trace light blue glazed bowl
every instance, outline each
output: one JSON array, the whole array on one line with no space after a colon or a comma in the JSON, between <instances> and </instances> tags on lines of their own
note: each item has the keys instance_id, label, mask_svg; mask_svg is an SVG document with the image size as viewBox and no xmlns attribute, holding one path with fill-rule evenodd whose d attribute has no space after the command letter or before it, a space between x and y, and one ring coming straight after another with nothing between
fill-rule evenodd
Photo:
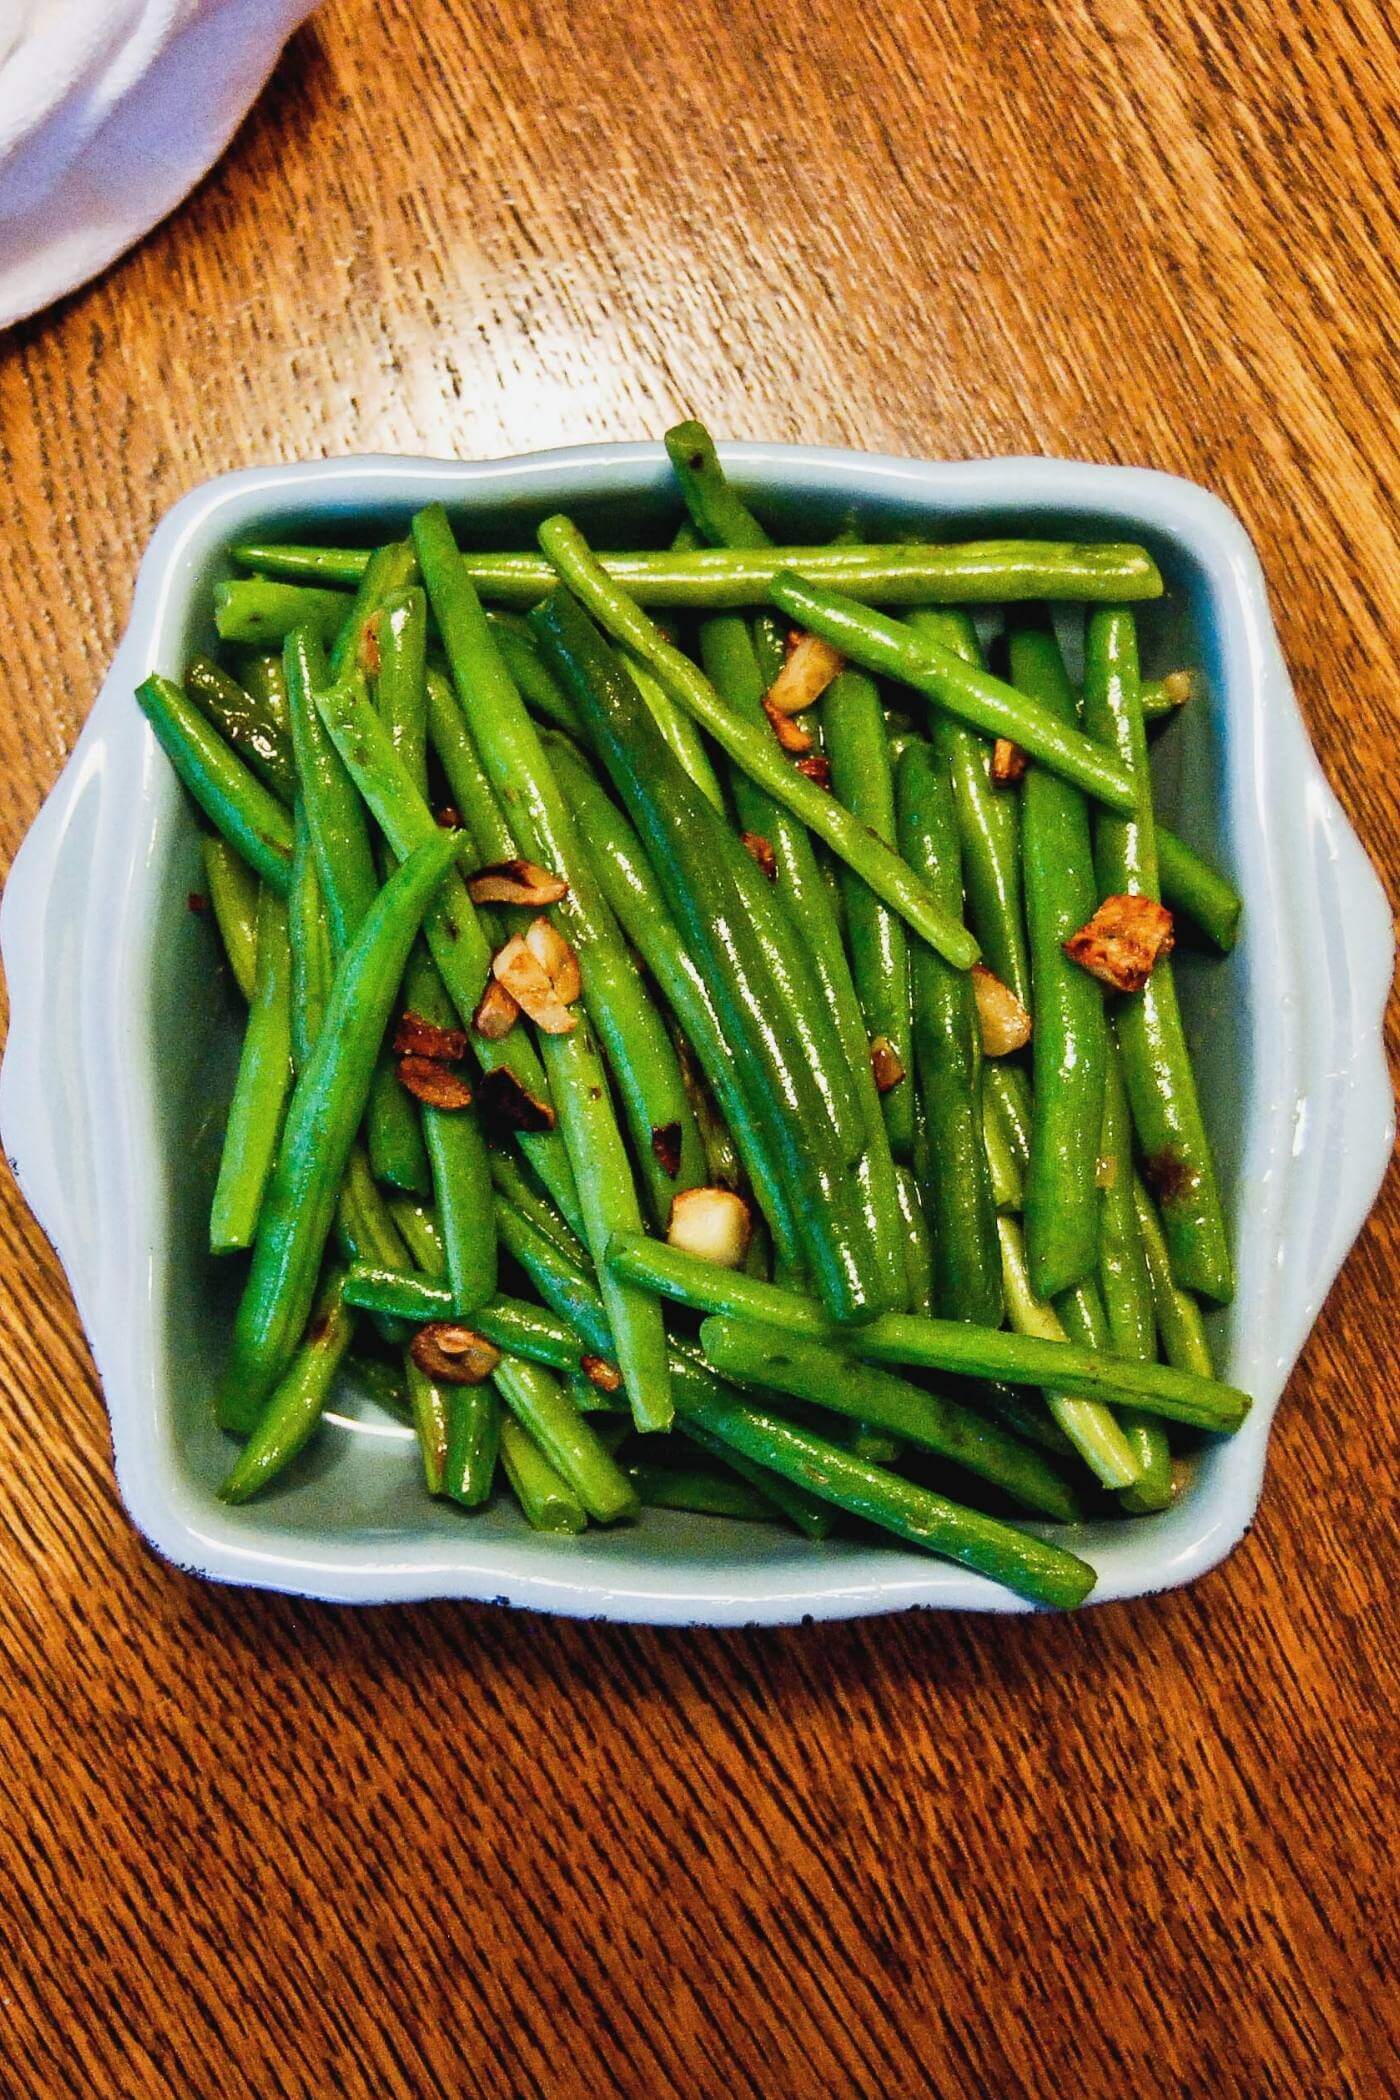
<instances>
[{"instance_id":1,"label":"light blue glazed bowl","mask_svg":"<svg viewBox=\"0 0 1400 2100\"><path fill-rule=\"evenodd\" d=\"M236 538L401 532L413 509L440 498L478 541L526 544L538 519L561 507L615 541L662 530L675 505L663 449L653 444L583 448L473 465L377 457L237 473L201 486L167 515L142 562L129 629L71 759L16 859L0 918L13 1018L0 1083L0 1126L17 1179L66 1268L107 1399L119 1486L132 1518L159 1552L191 1573L355 1603L460 1595L579 1615L664 1623L775 1623L923 1606L1023 1610L984 1579L894 1546L847 1539L816 1544L741 1523L650 1510L636 1526L569 1540L532 1535L505 1505L471 1517L423 1496L408 1433L387 1418L340 1408L284 1485L238 1511L214 1499L230 1453L208 1405L229 1335L230 1281L205 1252L207 1215L237 1039L205 924L186 907L202 880L193 818L130 693L151 669L179 676L190 651L209 642L210 591ZM1098 1569L1097 1602L1185 1583L1223 1558L1247 1528L1258 1499L1270 1422L1292 1364L1377 1190L1394 1131L1378 1027L1393 957L1390 916L1379 884L1322 775L1296 707L1250 542L1234 516L1202 489L1158 473L1029 459L937 464L806 447L724 447L725 467L783 535L820 540L856 512L871 537L918 529L940 538L1016 534L1145 541L1163 567L1169 595L1141 617L1146 667L1199 666L1211 699L1184 711L1155 747L1160 802L1177 830L1226 864L1246 899L1246 936L1228 961L1180 958L1184 1003L1235 1228L1240 1288L1233 1308L1212 1316L1222 1368L1257 1400L1243 1431L1206 1452L1190 1491L1167 1514L1078 1531L1072 1542Z\"/></svg>"}]
</instances>

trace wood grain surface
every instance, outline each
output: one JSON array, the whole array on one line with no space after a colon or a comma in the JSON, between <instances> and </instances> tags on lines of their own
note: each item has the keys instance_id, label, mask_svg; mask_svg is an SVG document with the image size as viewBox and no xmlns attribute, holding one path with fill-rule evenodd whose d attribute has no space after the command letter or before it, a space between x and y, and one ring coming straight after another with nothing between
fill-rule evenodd
<instances>
[{"instance_id":1,"label":"wood grain surface","mask_svg":"<svg viewBox=\"0 0 1400 2100\"><path fill-rule=\"evenodd\" d=\"M634 1632L451 1606L352 1612L203 1587L153 1560L115 1499L105 1419L61 1273L11 1186L0 1197L0 2091L19 2100L321 2100L321 2096L993 2096L993 2100L1243 2100L1394 2093L1395 1460L1397 1189L1393 1178L1306 1351L1278 1425L1259 1522L1230 1563L1185 1593L1063 1620L900 1619L771 1633ZM334 0L296 40L224 163L175 217L92 287L0 341L5 702L0 712L0 846L7 862L61 768L123 625L137 557L162 510L205 475L241 464L382 448L469 455L658 432L691 408L723 435L818 439L942 456L1037 452L1156 464L1204 481L1238 509L1260 546L1302 702L1341 799L1392 883L1400 872L1397 792L1396 49L1390 10L1318 0L1063 0L896 0L876 11L813 0L468 4L468 0Z\"/></svg>"}]
</instances>

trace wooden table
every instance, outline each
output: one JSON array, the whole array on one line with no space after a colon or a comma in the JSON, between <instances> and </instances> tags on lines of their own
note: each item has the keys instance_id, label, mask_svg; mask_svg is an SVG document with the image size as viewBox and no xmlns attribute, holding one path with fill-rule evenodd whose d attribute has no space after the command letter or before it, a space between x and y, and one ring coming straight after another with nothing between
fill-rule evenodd
<instances>
[{"instance_id":1,"label":"wooden table","mask_svg":"<svg viewBox=\"0 0 1400 2100\"><path fill-rule=\"evenodd\" d=\"M916 1617L768 1633L640 1632L449 1606L354 1613L204 1587L155 1562L117 1506L103 1413L61 1273L10 1187L0 1217L9 1288L0 1307L0 2090L28 2100L365 2096L953 2096L1253 2100L1392 2092L1381 1981L1397 1823L1385 1758L1394 1703L1394 1298L1399 1204L1394 1180L1320 1321L1278 1425L1259 1523L1231 1562L1188 1592L1066 1620ZM948 455L1036 452L1158 464L1206 482L1239 510L1261 548L1303 704L1340 796L1384 869L1400 868L1394 769L1400 589L1394 401L1396 51L1381 7L1127 0L839 9L826 0L480 8L461 0L335 0L298 39L224 164L175 218L96 285L0 343L3 849L11 855L60 769L123 625L137 556L165 506L205 475L245 463L378 448L471 455L656 432L692 406L720 432Z\"/></svg>"}]
</instances>

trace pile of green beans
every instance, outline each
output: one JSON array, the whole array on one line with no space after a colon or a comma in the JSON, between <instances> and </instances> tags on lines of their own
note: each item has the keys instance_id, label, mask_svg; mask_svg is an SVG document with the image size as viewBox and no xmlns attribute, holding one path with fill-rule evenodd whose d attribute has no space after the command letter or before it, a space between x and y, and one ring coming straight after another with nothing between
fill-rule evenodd
<instances>
[{"instance_id":1,"label":"pile of green beans","mask_svg":"<svg viewBox=\"0 0 1400 2100\"><path fill-rule=\"evenodd\" d=\"M1109 896L1172 912L1182 948L1228 953L1239 936L1241 905L1227 878L1158 821L1147 725L1206 704L1191 673L1143 676L1136 608L1165 588L1143 548L1022 540L793 543L725 470L703 425L668 432L678 520L666 549L595 550L568 517L543 520L534 547L485 554L434 504L377 547L241 542L211 604L217 650L143 682L136 697L197 811L207 905L243 1038L211 1192L210 1255L243 1277L214 1407L232 1449L223 1498L295 1492L304 1447L351 1433L356 1407L397 1421L426 1493L462 1513L511 1496L528 1526L563 1539L660 1508L824 1537L850 1515L1045 1606L1074 1607L1094 1588L1075 1526L1150 1518L1181 1493L1202 1438L1236 1430L1250 1400L1215 1376L1205 1312L1233 1287L1225 1216L1168 952L1138 990L1111 991L1065 948ZM772 694L792 629L828 644L818 693L787 718ZM750 1230L705 1260L683 1221L696 1207Z\"/></svg>"}]
</instances>

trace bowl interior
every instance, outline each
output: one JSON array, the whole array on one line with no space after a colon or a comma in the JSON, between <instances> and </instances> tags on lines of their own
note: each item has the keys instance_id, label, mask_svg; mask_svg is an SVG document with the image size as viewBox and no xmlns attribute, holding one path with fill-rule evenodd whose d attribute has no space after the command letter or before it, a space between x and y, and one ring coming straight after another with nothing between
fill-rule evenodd
<instances>
[{"instance_id":1,"label":"bowl interior","mask_svg":"<svg viewBox=\"0 0 1400 2100\"><path fill-rule=\"evenodd\" d=\"M470 1519L422 1494L411 1433L366 1401L343 1389L314 1443L275 1488L244 1510L222 1512L213 1497L234 1448L212 1425L210 1399L226 1354L235 1284L229 1267L206 1254L207 1215L236 1057L239 1003L217 961L217 932L187 901L202 886L195 826L182 797L166 779L145 890L147 921L139 958L143 1048L159 1214L153 1225L158 1330L151 1375L163 1486L192 1531L230 1527L263 1566L248 1579L287 1580L286 1568L393 1562L423 1571L424 1587L464 1585L518 1594L521 1571L566 1591L685 1588L724 1579L740 1598L755 1585L800 1593L813 1572L897 1600L900 1569L924 1598L944 1584L967 1602L970 1577L855 1535L817 1547L777 1531L725 1520L649 1511L637 1527L565 1541L532 1536L507 1501ZM996 536L1031 533L1089 539L1148 538L1169 582L1165 600L1140 609L1145 672L1189 666L1219 695L1221 614L1214 581L1186 542L1107 509L1094 518L1045 506L936 505L918 487L875 494L839 477L823 488L785 486L734 472L779 539L822 540L855 523L867 538ZM192 548L157 641L159 667L178 675L189 652L212 642L207 616L212 584L229 571L223 549L233 537L258 535L369 545L404 531L412 504L309 502L300 489L251 502ZM1233 1213L1249 1082L1246 1047L1261 1021L1244 951L1224 960L1182 944L1177 963L1204 1101ZM1155 738L1153 761L1164 815L1189 840L1232 867L1221 795L1231 717L1219 703L1189 706ZM1205 1443L1192 1491L1166 1515L1076 1532L1101 1567L1124 1562L1117 1588L1143 1589L1197 1538L1225 1451ZM598 545L665 544L677 517L664 472L649 463L627 473L578 474L562 495ZM505 478L450 502L464 544L521 546L562 498L559 486ZM1238 1357L1232 1314L1210 1316L1222 1363ZM1065 622L1066 649L1078 654L1078 632Z\"/></svg>"}]
</instances>

